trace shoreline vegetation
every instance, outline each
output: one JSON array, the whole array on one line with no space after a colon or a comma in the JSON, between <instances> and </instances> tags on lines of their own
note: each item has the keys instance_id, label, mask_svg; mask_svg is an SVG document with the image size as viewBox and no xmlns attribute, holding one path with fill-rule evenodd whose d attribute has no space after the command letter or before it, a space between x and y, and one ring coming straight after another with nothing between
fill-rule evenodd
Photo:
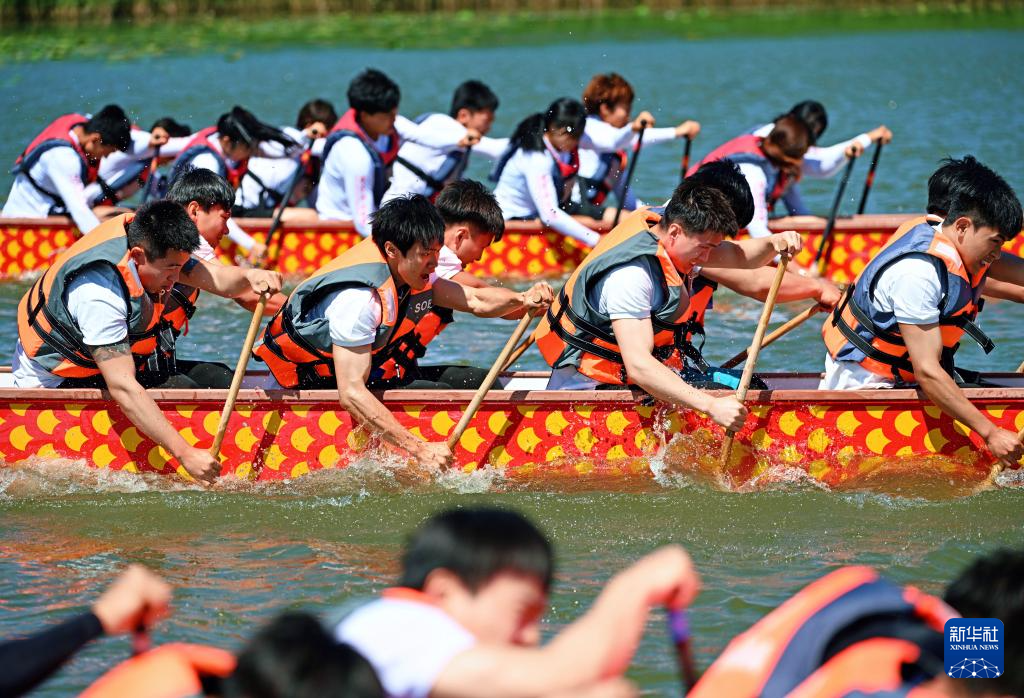
<instances>
[{"instance_id":1,"label":"shoreline vegetation","mask_svg":"<svg viewBox=\"0 0 1024 698\"><path fill-rule=\"evenodd\" d=\"M282 4L293 9L292 14L274 13L281 0L254 0L246 5L232 0L133 0L15 0L0 9L0 63L72 59L130 60L135 58L215 52L237 59L247 51L294 47L350 47L428 49L554 44L580 41L765 37L932 30L1024 30L1024 1L992 2L833 2L826 5L795 1L783 4L774 0L719 0L700 4L659 2L622 9L602 0L535 0L524 5L531 9L500 9L499 0L290 0Z\"/></svg>"}]
</instances>

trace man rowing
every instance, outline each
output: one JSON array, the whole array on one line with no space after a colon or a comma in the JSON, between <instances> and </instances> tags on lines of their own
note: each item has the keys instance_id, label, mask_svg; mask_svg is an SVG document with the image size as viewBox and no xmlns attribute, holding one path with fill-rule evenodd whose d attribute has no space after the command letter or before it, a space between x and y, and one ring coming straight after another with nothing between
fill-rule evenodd
<instances>
[{"instance_id":1,"label":"man rowing","mask_svg":"<svg viewBox=\"0 0 1024 698\"><path fill-rule=\"evenodd\" d=\"M382 366L393 357L398 345L434 305L487 317L498 317L523 309L538 310L548 307L553 293L546 283L535 284L526 294L500 288L472 288L434 276L446 226L432 204L422 195L390 200L377 211L372 220L372 237L351 248L299 285L266 329L263 344L256 349L256 356L266 362L275 381L269 387L302 388L337 388L341 405L358 422L428 467L439 468L449 465L453 456L447 444L424 442L405 429L370 390L395 387L470 388L479 383L480 370L457 366L418 366L409 372L399 364L393 374L385 374Z\"/></svg>"},{"instance_id":2,"label":"man rowing","mask_svg":"<svg viewBox=\"0 0 1024 698\"><path fill-rule=\"evenodd\" d=\"M688 352L686 312L689 306L694 266L758 268L778 254L792 255L802 246L800 235L793 231L737 242L723 241L737 232L736 217L726 196L717 189L689 180L678 187L663 211L640 209L603 238L572 275L536 331L536 344L553 371L548 385L549 389L591 389L604 385L636 385L663 402L700 411L725 428L737 430L742 426L747 409L733 397L713 397L693 387L680 376Z\"/></svg>"},{"instance_id":3,"label":"man rowing","mask_svg":"<svg viewBox=\"0 0 1024 698\"><path fill-rule=\"evenodd\" d=\"M117 105L108 105L92 116L73 113L62 116L55 120L33 139L18 158L12 171L15 180L2 212L3 217L41 218L52 215L68 215L84 235L100 224L86 197L85 187L96 181L100 160L113 152L126 150L131 146L130 125L125 112Z\"/></svg>"},{"instance_id":4,"label":"man rowing","mask_svg":"<svg viewBox=\"0 0 1024 698\"><path fill-rule=\"evenodd\" d=\"M964 334L981 344L987 354L994 345L975 323L986 277L1024 286L1024 260L1000 253L1002 245L1020 232L1022 225L1022 206L1010 186L997 173L975 161L961 172L951 190L945 217L941 222L925 221L894 235L858 277L824 325L823 336L828 351L821 389L846 390L918 385L928 398L945 412L978 433L996 460L1007 466L1017 463L1024 450L1015 433L996 427L968 399L956 382L953 356Z\"/></svg>"},{"instance_id":5,"label":"man rowing","mask_svg":"<svg viewBox=\"0 0 1024 698\"><path fill-rule=\"evenodd\" d=\"M198 248L200 238L195 225L183 207L167 200L145 204L135 213L111 218L63 252L26 293L18 307L18 338L13 361L14 385L25 388L105 387L137 429L168 451L194 479L210 482L219 474L219 464L207 451L191 446L168 422L138 379L148 365L156 376L147 386L203 388L185 375L161 375L155 362L166 294L180 277L186 284L226 297L236 297L250 288L257 293L280 291L281 279L279 273L213 265L201 261L190 265L191 253Z\"/></svg>"}]
</instances>

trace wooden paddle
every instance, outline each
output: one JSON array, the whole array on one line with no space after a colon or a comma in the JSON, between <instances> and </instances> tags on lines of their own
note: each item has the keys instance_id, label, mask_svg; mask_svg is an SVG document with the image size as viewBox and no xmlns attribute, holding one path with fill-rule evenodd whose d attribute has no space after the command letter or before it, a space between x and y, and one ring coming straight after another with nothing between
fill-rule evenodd
<instances>
[{"instance_id":1,"label":"wooden paddle","mask_svg":"<svg viewBox=\"0 0 1024 698\"><path fill-rule=\"evenodd\" d=\"M647 122L642 120L636 143L633 149L633 153L629 165L623 186L620 191L619 196L618 207L613 221L612 228L617 226L623 209L626 196L637 164L638 158L642 145L644 134L647 127Z\"/></svg>"},{"instance_id":2,"label":"wooden paddle","mask_svg":"<svg viewBox=\"0 0 1024 698\"><path fill-rule=\"evenodd\" d=\"M859 215L864 213L868 196L873 184L874 179L883 145L880 139L876 144L868 174L867 175L861 199L858 207L857 214Z\"/></svg>"},{"instance_id":3,"label":"wooden paddle","mask_svg":"<svg viewBox=\"0 0 1024 698\"><path fill-rule=\"evenodd\" d=\"M686 179L690 161L692 144L692 137L688 135L685 138L686 140L684 148L684 153L682 159L681 166L680 183Z\"/></svg>"},{"instance_id":4,"label":"wooden paddle","mask_svg":"<svg viewBox=\"0 0 1024 698\"><path fill-rule=\"evenodd\" d=\"M142 204L146 203L153 196L155 181L154 177L159 166L160 150L160 146L156 146L154 150L154 155L150 163L149 170L143 191Z\"/></svg>"},{"instance_id":5,"label":"wooden paddle","mask_svg":"<svg viewBox=\"0 0 1024 698\"><path fill-rule=\"evenodd\" d=\"M780 260L776 273L764 304L763 309L748 352L748 358L743 371L736 395L736 399L740 402L744 402L753 376L757 359L778 293L789 261L784 255ZM723 473L728 465L734 441L734 433L728 430L723 444L720 461Z\"/></svg>"},{"instance_id":6,"label":"wooden paddle","mask_svg":"<svg viewBox=\"0 0 1024 698\"><path fill-rule=\"evenodd\" d=\"M824 276L827 265L831 257L833 245L832 233L842 201L843 196L857 158L851 157L845 169L837 189L826 225L822 235L814 262L820 275Z\"/></svg>"},{"instance_id":7,"label":"wooden paddle","mask_svg":"<svg viewBox=\"0 0 1024 698\"><path fill-rule=\"evenodd\" d=\"M304 167L306 159L310 156L309 151L304 151L299 159L297 168L289 185L288 190L285 196L282 200L272 220L266 239L266 253L261 267L266 269L272 260L276 260L277 253L272 254L272 245L275 239L275 235L280 227L282 217L285 210L288 206L293 196L298 184L302 179L304 175Z\"/></svg>"},{"instance_id":8,"label":"wooden paddle","mask_svg":"<svg viewBox=\"0 0 1024 698\"><path fill-rule=\"evenodd\" d=\"M1016 373L1024 373L1024 362L1023 362L1016 368Z\"/></svg>"},{"instance_id":9,"label":"wooden paddle","mask_svg":"<svg viewBox=\"0 0 1024 698\"><path fill-rule=\"evenodd\" d=\"M508 341L497 358L457 424L447 439L447 444L450 449L455 448L486 395L506 364L514 348L525 332L533 318L527 312L520 320Z\"/></svg>"},{"instance_id":10,"label":"wooden paddle","mask_svg":"<svg viewBox=\"0 0 1024 698\"><path fill-rule=\"evenodd\" d=\"M820 305L814 304L803 311L793 318L774 330L766 336L760 346L763 349L776 341L789 332L801 325L813 316L822 310ZM744 349L721 365L722 368L731 368L737 366L747 358L748 353L748 349Z\"/></svg>"},{"instance_id":11,"label":"wooden paddle","mask_svg":"<svg viewBox=\"0 0 1024 698\"><path fill-rule=\"evenodd\" d=\"M213 444L209 450L216 459L219 455L221 446L225 436L229 419L231 415L239 391L262 318L269 295L265 291L260 296L247 332L235 371L221 415Z\"/></svg>"},{"instance_id":12,"label":"wooden paddle","mask_svg":"<svg viewBox=\"0 0 1024 698\"><path fill-rule=\"evenodd\" d=\"M686 693L692 690L699 678L694 662L690 645L691 636L687 612L684 608L679 610L668 610L668 622L670 635L676 650L683 685Z\"/></svg>"}]
</instances>

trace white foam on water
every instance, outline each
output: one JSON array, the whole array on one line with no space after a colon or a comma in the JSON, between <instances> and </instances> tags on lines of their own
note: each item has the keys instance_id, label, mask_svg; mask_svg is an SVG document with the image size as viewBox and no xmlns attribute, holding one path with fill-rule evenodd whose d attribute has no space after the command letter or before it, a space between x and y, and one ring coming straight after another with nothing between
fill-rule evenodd
<instances>
[{"instance_id":1,"label":"white foam on water","mask_svg":"<svg viewBox=\"0 0 1024 698\"><path fill-rule=\"evenodd\" d=\"M156 473L136 473L91 467L83 459L32 457L14 466L0 468L0 496L10 499L44 496L62 496L95 492L118 493L136 493L154 491L177 491L202 489L200 485L187 482L176 476L168 476Z\"/></svg>"},{"instance_id":2,"label":"white foam on water","mask_svg":"<svg viewBox=\"0 0 1024 698\"><path fill-rule=\"evenodd\" d=\"M480 494L490 492L499 489L508 482L504 469L500 468L486 467L467 472L455 469L435 474L433 481L443 489L461 494Z\"/></svg>"}]
</instances>

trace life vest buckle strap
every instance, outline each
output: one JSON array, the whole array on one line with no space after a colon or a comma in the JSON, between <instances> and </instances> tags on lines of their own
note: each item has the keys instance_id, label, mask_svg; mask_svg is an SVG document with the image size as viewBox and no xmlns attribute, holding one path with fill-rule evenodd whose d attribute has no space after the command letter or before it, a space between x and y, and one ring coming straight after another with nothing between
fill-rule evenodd
<instances>
[{"instance_id":1,"label":"life vest buckle strap","mask_svg":"<svg viewBox=\"0 0 1024 698\"><path fill-rule=\"evenodd\" d=\"M954 323L963 329L964 333L976 342L981 347L985 354L991 353L995 347L993 340L982 330L980 326L971 320L965 318L963 321Z\"/></svg>"},{"instance_id":2,"label":"life vest buckle strap","mask_svg":"<svg viewBox=\"0 0 1024 698\"><path fill-rule=\"evenodd\" d=\"M577 336L567 331L558 322L551 325L553 331L568 345L576 349L599 357L600 358L623 367L624 371L624 363L621 353L599 345Z\"/></svg>"}]
</instances>

